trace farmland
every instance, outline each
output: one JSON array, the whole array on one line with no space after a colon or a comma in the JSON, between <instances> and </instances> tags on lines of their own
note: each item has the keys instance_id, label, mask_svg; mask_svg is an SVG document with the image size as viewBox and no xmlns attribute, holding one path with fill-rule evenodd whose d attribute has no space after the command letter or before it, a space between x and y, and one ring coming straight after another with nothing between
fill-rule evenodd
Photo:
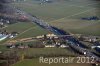
<instances>
[{"instance_id":1,"label":"farmland","mask_svg":"<svg viewBox=\"0 0 100 66\"><path fill-rule=\"evenodd\" d=\"M99 12L100 12L99 9L100 6L99 5L100 3L98 3L94 1L93 2L91 1L87 1L87 0L80 2L79 0L73 1L67 1L57 2L49 3L45 3L42 5L38 4L41 2L36 1L32 0L34 1L28 0L30 1L23 2L11 3L16 7L20 8L25 11L40 18L41 19L42 19L52 25L65 30L65 31L69 31L73 33L87 34L92 35L100 35L99 29L98 28L100 25L100 21L95 21L95 20L93 21L83 20L80 18L87 17L96 16L100 17ZM92 32L96 31L95 32L95 33Z\"/></svg>"},{"instance_id":2,"label":"farmland","mask_svg":"<svg viewBox=\"0 0 100 66\"><path fill-rule=\"evenodd\" d=\"M39 63L39 59L30 59L32 60L28 59L26 60L24 60L13 65L11 66L34 66L32 65L37 66L74 66L72 65L77 66L81 66L79 65L84 66L84 65L87 66L91 66L91 64L78 64L72 63L74 64L61 63L58 64L54 63L51 64Z\"/></svg>"},{"instance_id":3,"label":"farmland","mask_svg":"<svg viewBox=\"0 0 100 66\"><path fill-rule=\"evenodd\" d=\"M52 3L46 3L40 4L40 2L35 0L28 0L24 2L18 2L12 3L13 6L17 8L22 10L34 16L36 16L51 25L61 29L67 32L73 33L76 34L80 34L93 35L100 36L100 20L84 20L81 18L89 18L94 16L99 17L100 17L100 4L99 2L84 0L85 1L75 0L77 1L73 0L55 1ZM17 51L20 59L21 56L24 56L24 59L19 61L11 66L15 66L48 66L67 66L81 66L79 65L83 66L83 65L87 66L91 66L91 64L72 64L61 64L63 63L55 64L50 64L52 65L46 64L41 64L38 62L38 58L41 56L48 57L58 57L62 56L66 57L71 56L77 56L78 54L73 51L69 48L36 48L31 48L27 47L28 44L35 44L35 41L31 41L33 42L25 43L20 43L19 41L19 47L17 48L12 48L11 51ZM0 49L1 51L8 50L7 46L4 44L3 46L2 42L6 42L8 39L9 41L14 39L15 40L20 39L18 40L25 38L34 37L50 33L52 33L42 28L31 22L27 21L28 22L19 22L14 24L8 25L6 26L8 27L3 28L3 30L7 30L8 33L13 32L18 32L18 35L15 37L11 39L10 38L1 42ZM19 49L19 48L22 44L23 49ZM27 48L25 48L26 45Z\"/></svg>"},{"instance_id":4,"label":"farmland","mask_svg":"<svg viewBox=\"0 0 100 66\"><path fill-rule=\"evenodd\" d=\"M23 38L34 37L40 35L47 34L48 31L46 31L38 26L30 22L21 22L14 24L7 26L9 27L3 28L5 29L9 32L18 32L19 34L16 38L16 39L19 38Z\"/></svg>"}]
</instances>

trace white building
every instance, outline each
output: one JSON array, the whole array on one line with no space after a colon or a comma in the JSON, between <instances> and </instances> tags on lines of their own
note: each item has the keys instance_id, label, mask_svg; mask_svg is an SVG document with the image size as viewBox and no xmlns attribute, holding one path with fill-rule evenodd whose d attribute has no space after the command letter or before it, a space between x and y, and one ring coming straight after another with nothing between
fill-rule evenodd
<instances>
[{"instance_id":1,"label":"white building","mask_svg":"<svg viewBox=\"0 0 100 66\"><path fill-rule=\"evenodd\" d=\"M45 45L46 48L54 48L56 46L54 45Z\"/></svg>"},{"instance_id":2,"label":"white building","mask_svg":"<svg viewBox=\"0 0 100 66\"><path fill-rule=\"evenodd\" d=\"M63 44L59 47L62 48L64 48L69 47Z\"/></svg>"}]
</instances>

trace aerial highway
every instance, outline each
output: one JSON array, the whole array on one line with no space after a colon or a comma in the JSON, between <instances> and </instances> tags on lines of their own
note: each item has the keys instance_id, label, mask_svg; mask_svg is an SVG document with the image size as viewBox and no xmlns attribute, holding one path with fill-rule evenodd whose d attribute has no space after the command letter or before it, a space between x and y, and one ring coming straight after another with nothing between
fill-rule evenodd
<instances>
[{"instance_id":1,"label":"aerial highway","mask_svg":"<svg viewBox=\"0 0 100 66\"><path fill-rule=\"evenodd\" d=\"M88 49L87 48L85 45L75 38L73 37L75 36L63 36L62 38L69 43L68 45L76 50L84 55L84 56L89 57L94 57L95 58L95 62L100 62L100 58L94 54ZM31 22L36 24L45 29L52 32L57 35L71 35L69 33L65 32L65 31L60 29L53 26L51 26L42 20L38 18L35 16L33 16L19 9L17 9L18 12L22 14L22 15L27 17Z\"/></svg>"}]
</instances>

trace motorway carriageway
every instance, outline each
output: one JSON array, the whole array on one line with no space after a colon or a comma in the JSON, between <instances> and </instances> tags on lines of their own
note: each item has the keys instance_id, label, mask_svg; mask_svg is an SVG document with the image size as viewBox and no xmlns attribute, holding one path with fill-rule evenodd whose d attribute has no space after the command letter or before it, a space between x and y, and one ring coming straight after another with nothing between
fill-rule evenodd
<instances>
[{"instance_id":1,"label":"motorway carriageway","mask_svg":"<svg viewBox=\"0 0 100 66\"><path fill-rule=\"evenodd\" d=\"M95 62L96 62L100 63L100 58L94 54L89 50L88 50L86 46L78 40L72 36L64 36L66 37L61 37L70 44L68 44L68 45L79 52L83 54L84 56L92 58L90 57L94 57L95 58ZM28 19L34 23L35 23L41 27L52 32L57 35L71 35L63 30L57 28L53 26L51 26L43 21L43 20L40 19L35 16L33 16L21 10L17 10L22 13L24 14L21 14L25 16L29 18Z\"/></svg>"}]
</instances>

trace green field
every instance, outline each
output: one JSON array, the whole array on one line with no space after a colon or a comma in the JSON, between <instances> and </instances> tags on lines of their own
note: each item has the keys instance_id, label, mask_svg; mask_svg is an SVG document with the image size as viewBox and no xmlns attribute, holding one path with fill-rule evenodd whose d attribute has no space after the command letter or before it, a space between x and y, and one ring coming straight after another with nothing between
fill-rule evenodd
<instances>
[{"instance_id":1,"label":"green field","mask_svg":"<svg viewBox=\"0 0 100 66\"><path fill-rule=\"evenodd\" d=\"M57 21L50 22L51 25L58 27L66 31L70 31L71 33L75 33L78 34L76 33L83 34L96 35L100 35L100 30L99 32L100 25L100 21L85 21L73 19L67 19L63 18L65 19L61 19ZM64 26L61 26L62 25Z\"/></svg>"},{"instance_id":2,"label":"green field","mask_svg":"<svg viewBox=\"0 0 100 66\"><path fill-rule=\"evenodd\" d=\"M25 54L24 55L26 56L33 57L33 58L42 56L49 57L53 57L58 56L56 57L63 56L75 56L75 53L69 49L67 47L66 49L60 48L28 48L30 49L20 50L21 49L17 50L19 55Z\"/></svg>"},{"instance_id":3,"label":"green field","mask_svg":"<svg viewBox=\"0 0 100 66\"><path fill-rule=\"evenodd\" d=\"M21 8L21 9L26 11L27 12L37 16L44 20L49 21L62 18L65 17L66 17L79 13L89 9L91 9L91 7L84 7L80 7L80 4L82 6L83 2L82 4L80 3L67 1L59 2L54 2L54 3L39 5L41 4L37 3L37 1L32 0L34 1L19 2L21 3L17 2L19 3L14 3L15 6ZM84 3L85 6L87 3Z\"/></svg>"},{"instance_id":4,"label":"green field","mask_svg":"<svg viewBox=\"0 0 100 66\"><path fill-rule=\"evenodd\" d=\"M32 60L28 59L26 60L24 60L13 65L11 66L91 66L91 64L78 64L72 63L74 64L61 63L57 63L59 64L55 63L49 64L43 63L39 63L39 59L30 59Z\"/></svg>"},{"instance_id":5,"label":"green field","mask_svg":"<svg viewBox=\"0 0 100 66\"><path fill-rule=\"evenodd\" d=\"M83 34L96 35L100 35L99 26L100 28L100 21L95 21L81 20L82 17L87 17L96 16L100 17L100 2L91 1L87 0L82 1L78 0L67 0L69 1L65 0L60 2L56 2L56 1L52 3L47 3L40 5L39 3L41 2L33 0L29 0L25 2L21 2L13 3L12 4L21 9L29 13L38 17L42 19L50 24L62 29L67 30L65 31L69 31L73 33L79 33Z\"/></svg>"},{"instance_id":6,"label":"green field","mask_svg":"<svg viewBox=\"0 0 100 66\"><path fill-rule=\"evenodd\" d=\"M0 51L3 51L8 50L5 45L0 45Z\"/></svg>"},{"instance_id":7,"label":"green field","mask_svg":"<svg viewBox=\"0 0 100 66\"><path fill-rule=\"evenodd\" d=\"M29 29L29 30L24 32L24 33L19 34L16 38L17 39L18 38L22 38L35 37L41 35L43 35L48 33L50 32L46 31L38 26L34 27L33 27Z\"/></svg>"},{"instance_id":8,"label":"green field","mask_svg":"<svg viewBox=\"0 0 100 66\"><path fill-rule=\"evenodd\" d=\"M42 57L43 56L44 57L45 54L45 57L48 57L49 58L53 56L53 57L57 57L58 56L58 57L62 57L61 55L64 55L64 57L69 57L69 56L72 57L74 53L73 53L74 52L68 49L62 49L62 48L31 48L31 49L18 50L18 51L20 55L23 55L24 54L24 55L28 55L28 56L39 56L38 58L33 58L33 59L25 59L14 64L12 66L73 66L74 65L74 66L80 66L80 65L82 66L81 64L75 64L74 62L72 64L68 64L68 63L52 63L52 64L47 64L47 63L39 63L39 57ZM91 66L91 64L85 64L83 66L85 65L85 66ZM55 54L56 56L54 56ZM50 55L51 55L51 56ZM50 56L50 57L49 56Z\"/></svg>"},{"instance_id":9,"label":"green field","mask_svg":"<svg viewBox=\"0 0 100 66\"><path fill-rule=\"evenodd\" d=\"M5 29L9 32L11 32L15 31L20 33L24 31L30 29L28 28L36 27L36 25L30 22L20 22L18 23L13 24L11 25L7 25L9 26L3 29Z\"/></svg>"},{"instance_id":10,"label":"green field","mask_svg":"<svg viewBox=\"0 0 100 66\"><path fill-rule=\"evenodd\" d=\"M9 32L18 32L20 34L14 39L17 39L18 37L18 39L21 38L35 37L39 35L47 34L49 32L47 31L46 31L40 27L30 22L21 22L14 24L7 26L9 27L3 28L5 29Z\"/></svg>"}]
</instances>

